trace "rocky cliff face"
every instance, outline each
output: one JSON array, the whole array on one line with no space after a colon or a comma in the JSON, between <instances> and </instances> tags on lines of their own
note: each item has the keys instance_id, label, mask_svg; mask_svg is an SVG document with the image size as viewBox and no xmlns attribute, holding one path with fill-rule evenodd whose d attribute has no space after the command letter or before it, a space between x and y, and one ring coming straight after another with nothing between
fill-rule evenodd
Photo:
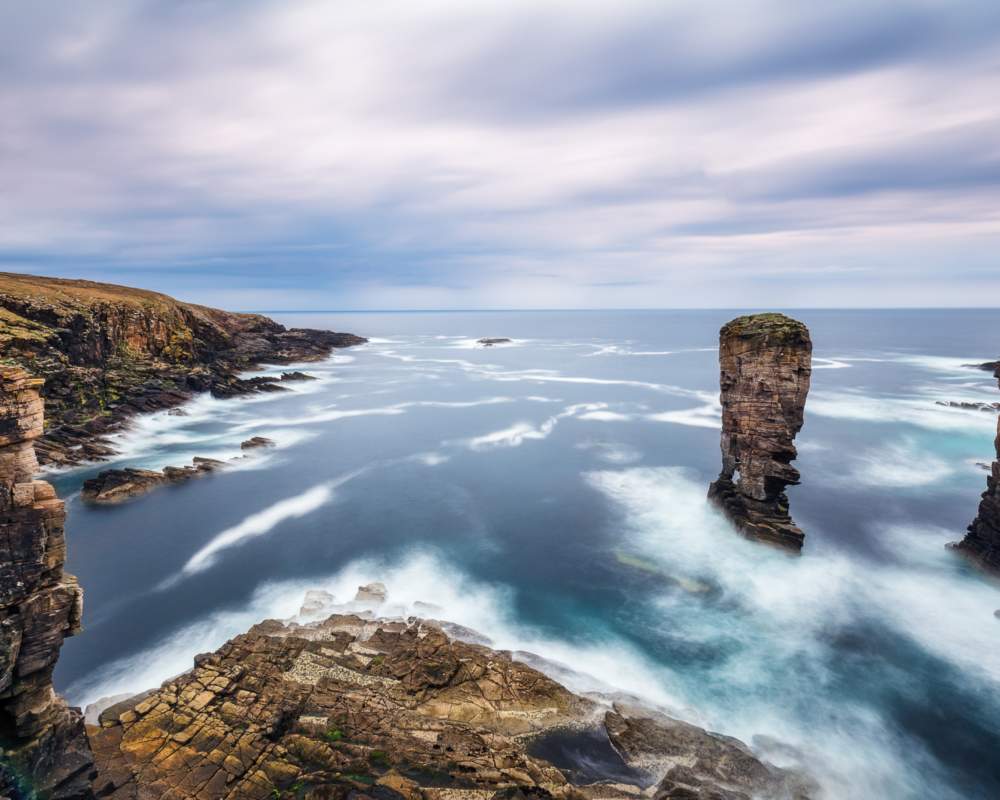
<instances>
[{"instance_id":1,"label":"rocky cliff face","mask_svg":"<svg viewBox=\"0 0 1000 800\"><path fill-rule=\"evenodd\" d=\"M39 392L42 382L17 368L0 367L0 798L90 798L89 789L93 763L79 710L69 708L52 690L51 676L64 638L79 631L83 596L74 577L65 573L64 506L48 483L32 479L37 467L33 444L43 431L43 405Z\"/></svg>"},{"instance_id":2,"label":"rocky cliff face","mask_svg":"<svg viewBox=\"0 0 1000 800\"><path fill-rule=\"evenodd\" d=\"M998 420L997 436L994 443L998 458L993 461L987 481L987 487L981 498L977 516L969 526L966 537L954 547L962 553L969 556L983 566L1000 574L1000 420ZM1000 383L1000 362L995 367L994 374Z\"/></svg>"},{"instance_id":3,"label":"rocky cliff face","mask_svg":"<svg viewBox=\"0 0 1000 800\"><path fill-rule=\"evenodd\" d=\"M108 455L99 435L115 429L131 414L175 406L197 391L211 391L220 397L275 388L269 380L239 380L237 373L260 362L279 363L320 359L333 348L362 343L365 339L348 334L302 329L287 329L266 317L252 314L237 314L180 302L162 294L107 284L0 273L0 358L45 379L43 391L49 424L37 448L42 463L66 463Z\"/></svg>"},{"instance_id":4,"label":"rocky cliff face","mask_svg":"<svg viewBox=\"0 0 1000 800\"><path fill-rule=\"evenodd\" d=\"M195 668L154 691L105 709L91 738L101 774L93 786L99 796L122 800L145 798L302 798L377 798L381 800L483 800L509 798L709 798L747 800L751 797L806 798L814 791L809 780L761 761L742 743L634 706L578 696L536 670L486 646L452 638L455 633L476 639L474 632L416 619L375 619L365 611L361 615L339 613L306 625L264 622L212 653L195 658Z\"/></svg>"},{"instance_id":5,"label":"rocky cliff face","mask_svg":"<svg viewBox=\"0 0 1000 800\"><path fill-rule=\"evenodd\" d=\"M736 318L720 330L720 382L723 413L721 438L722 468L719 478L711 484L709 495L743 534L751 538L800 549L805 535L790 518L785 486L799 483L799 473L790 463L797 455L793 442L803 423L803 413L810 382L812 346L808 330L804 324L780 314L760 314Z\"/></svg>"}]
</instances>

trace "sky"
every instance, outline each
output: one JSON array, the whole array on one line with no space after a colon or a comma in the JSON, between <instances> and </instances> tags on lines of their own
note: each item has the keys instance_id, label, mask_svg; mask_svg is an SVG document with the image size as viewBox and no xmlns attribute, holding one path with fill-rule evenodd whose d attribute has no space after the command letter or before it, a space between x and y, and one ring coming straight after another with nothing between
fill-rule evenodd
<instances>
[{"instance_id":1,"label":"sky","mask_svg":"<svg viewBox=\"0 0 1000 800\"><path fill-rule=\"evenodd\" d=\"M994 306L1000 297L1000 1L928 0L565 2L213 0L0 0L0 270L100 280L157 289L185 299L238 310L659 307Z\"/></svg>"}]
</instances>

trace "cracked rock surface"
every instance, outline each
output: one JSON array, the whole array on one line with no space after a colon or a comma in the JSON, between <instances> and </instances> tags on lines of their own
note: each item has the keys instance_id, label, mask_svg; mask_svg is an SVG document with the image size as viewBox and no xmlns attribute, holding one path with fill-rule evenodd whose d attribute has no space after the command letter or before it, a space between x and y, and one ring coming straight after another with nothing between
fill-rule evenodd
<instances>
[{"instance_id":1,"label":"cracked rock surface","mask_svg":"<svg viewBox=\"0 0 1000 800\"><path fill-rule=\"evenodd\" d=\"M91 735L100 774L94 786L98 796L124 800L147 798L354 798L449 800L526 797L605 798L804 798L809 796L809 781L760 761L744 744L665 717L578 695L506 653L448 637L439 624L419 619L376 619L366 614L336 614L309 624L264 621L214 653L196 657L194 669L155 690L105 709ZM574 784L571 769L532 754L547 736L572 737L583 731L597 732L615 757L644 777L632 783L622 782L620 770L613 770L608 779Z\"/></svg>"}]
</instances>

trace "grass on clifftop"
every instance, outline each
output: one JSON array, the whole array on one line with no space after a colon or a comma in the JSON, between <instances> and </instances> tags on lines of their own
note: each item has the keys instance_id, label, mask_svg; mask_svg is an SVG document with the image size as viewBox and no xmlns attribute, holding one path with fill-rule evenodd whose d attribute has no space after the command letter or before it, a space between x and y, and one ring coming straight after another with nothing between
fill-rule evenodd
<instances>
[{"instance_id":1,"label":"grass on clifftop","mask_svg":"<svg viewBox=\"0 0 1000 800\"><path fill-rule=\"evenodd\" d=\"M743 338L765 336L771 340L792 342L809 341L809 332L807 326L801 322L778 312L767 312L763 313L741 316L727 323L719 332L722 339L732 336Z\"/></svg>"}]
</instances>

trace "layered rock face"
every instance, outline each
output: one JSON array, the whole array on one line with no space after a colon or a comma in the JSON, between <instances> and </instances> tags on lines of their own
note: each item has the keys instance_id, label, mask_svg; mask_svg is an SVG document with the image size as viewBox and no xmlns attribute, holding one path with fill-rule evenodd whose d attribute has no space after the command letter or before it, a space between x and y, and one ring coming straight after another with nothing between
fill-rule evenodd
<instances>
[{"instance_id":1,"label":"layered rock face","mask_svg":"<svg viewBox=\"0 0 1000 800\"><path fill-rule=\"evenodd\" d=\"M992 464L990 473L987 479L987 487L982 496L977 515L969 526L965 538L955 546L957 550L969 556L986 568L1000 573L1000 420L998 420L997 436L994 443L998 458ZM1000 362L995 367L994 374L1000 383Z\"/></svg>"},{"instance_id":2,"label":"layered rock face","mask_svg":"<svg viewBox=\"0 0 1000 800\"><path fill-rule=\"evenodd\" d=\"M803 423L803 414L811 376L811 340L806 325L781 314L768 313L741 317L726 324L720 331L720 384L723 413L721 441L722 469L718 479L710 485L709 496L743 534L751 538L794 548L801 548L805 536L790 518L785 486L799 483L799 473L790 463L797 455L793 442Z\"/></svg>"},{"instance_id":3,"label":"layered rock face","mask_svg":"<svg viewBox=\"0 0 1000 800\"><path fill-rule=\"evenodd\" d=\"M50 424L37 448L41 463L65 463L108 456L107 446L94 439L114 429L132 414L177 406L194 392L209 391L220 397L282 389L276 378L239 379L237 373L261 362L286 363L320 359L334 348L364 343L365 339L348 334L304 329L288 329L261 315L232 313L185 303L158 293L107 284L0 273L0 350L4 359L46 379L43 391Z\"/></svg>"},{"instance_id":4,"label":"layered rock face","mask_svg":"<svg viewBox=\"0 0 1000 800\"><path fill-rule=\"evenodd\" d=\"M0 798L89 798L93 763L79 710L70 708L53 692L51 676L64 638L79 631L83 595L74 577L65 573L64 506L48 483L32 479L38 467L32 443L43 433L43 405L39 392L42 381L14 367L0 367Z\"/></svg>"},{"instance_id":5,"label":"layered rock face","mask_svg":"<svg viewBox=\"0 0 1000 800\"><path fill-rule=\"evenodd\" d=\"M94 786L98 796L124 800L158 797L184 798L377 798L381 800L488 800L492 798L709 798L747 800L751 797L807 798L813 791L810 781L762 762L742 743L647 711L576 695L538 671L484 645L450 638L447 625L416 619L375 619L365 614L335 614L312 624L261 623L211 654L196 657L194 669L155 690L106 709L91 737L100 772ZM585 752L572 763L555 764L546 753L569 753L597 742L597 763Z\"/></svg>"}]
</instances>

